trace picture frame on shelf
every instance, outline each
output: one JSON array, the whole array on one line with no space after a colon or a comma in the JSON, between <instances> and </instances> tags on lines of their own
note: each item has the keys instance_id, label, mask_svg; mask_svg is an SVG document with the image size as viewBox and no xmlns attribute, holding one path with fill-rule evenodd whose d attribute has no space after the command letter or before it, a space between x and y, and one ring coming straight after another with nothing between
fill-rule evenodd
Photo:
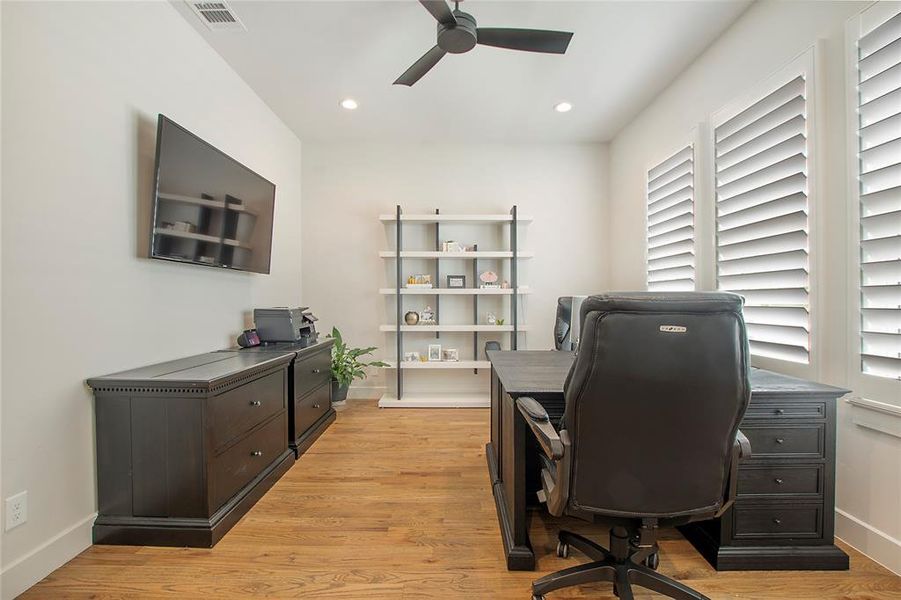
<instances>
[{"instance_id":1,"label":"picture frame on shelf","mask_svg":"<svg viewBox=\"0 0 901 600\"><path fill-rule=\"evenodd\" d=\"M447 288L458 289L462 289L466 287L466 275L447 275Z\"/></svg>"},{"instance_id":2,"label":"picture frame on shelf","mask_svg":"<svg viewBox=\"0 0 901 600\"><path fill-rule=\"evenodd\" d=\"M442 346L439 344L428 344L428 361L435 361L439 362L442 361Z\"/></svg>"},{"instance_id":3,"label":"picture frame on shelf","mask_svg":"<svg viewBox=\"0 0 901 600\"><path fill-rule=\"evenodd\" d=\"M449 348L443 350L442 356L444 361L456 362L459 361L459 354L457 349Z\"/></svg>"}]
</instances>

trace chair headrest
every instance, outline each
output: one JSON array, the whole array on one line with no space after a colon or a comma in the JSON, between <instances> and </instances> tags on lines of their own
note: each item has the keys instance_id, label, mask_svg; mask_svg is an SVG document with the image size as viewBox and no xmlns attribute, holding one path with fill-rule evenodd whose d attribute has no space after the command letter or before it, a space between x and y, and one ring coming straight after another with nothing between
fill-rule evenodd
<instances>
[{"instance_id":1,"label":"chair headrest","mask_svg":"<svg viewBox=\"0 0 901 600\"><path fill-rule=\"evenodd\" d=\"M729 292L623 292L590 296L582 305L581 312L583 316L593 311L608 312L670 312L693 313L728 312L742 313L743 297Z\"/></svg>"}]
</instances>

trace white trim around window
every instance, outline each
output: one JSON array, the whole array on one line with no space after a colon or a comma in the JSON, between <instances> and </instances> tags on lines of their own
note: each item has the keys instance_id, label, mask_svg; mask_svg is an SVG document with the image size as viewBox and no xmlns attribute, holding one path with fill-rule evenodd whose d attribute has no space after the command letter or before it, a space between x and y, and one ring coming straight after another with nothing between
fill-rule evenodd
<instances>
[{"instance_id":1,"label":"white trim around window","mask_svg":"<svg viewBox=\"0 0 901 600\"><path fill-rule=\"evenodd\" d=\"M715 213L714 240L715 287L745 294L747 301L746 312L754 365L814 379L818 377L818 233L821 229L817 207L817 133L818 129L816 56L820 51L814 46L712 116L709 134L713 156L710 178Z\"/></svg>"},{"instance_id":2,"label":"white trim around window","mask_svg":"<svg viewBox=\"0 0 901 600\"><path fill-rule=\"evenodd\" d=\"M846 69L847 109L849 261L848 280L848 366L849 382L859 396L901 407L901 379L895 379L898 361L889 357L880 361L880 356L893 348L901 359L901 246L899 225L901 219L892 218L901 205L901 107L901 5L893 2L878 2L848 22L846 29ZM872 309L883 305L887 310Z\"/></svg>"},{"instance_id":3,"label":"white trim around window","mask_svg":"<svg viewBox=\"0 0 901 600\"><path fill-rule=\"evenodd\" d=\"M649 291L694 291L696 287L695 168L695 148L693 142L687 142L664 159L654 164L646 173L646 286Z\"/></svg>"}]
</instances>

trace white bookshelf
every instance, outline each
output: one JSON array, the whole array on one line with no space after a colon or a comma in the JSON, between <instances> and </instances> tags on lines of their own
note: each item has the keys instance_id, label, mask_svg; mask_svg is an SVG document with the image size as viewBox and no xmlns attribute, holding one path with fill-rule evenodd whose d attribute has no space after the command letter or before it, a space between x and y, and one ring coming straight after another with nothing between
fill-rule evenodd
<instances>
[{"instance_id":1,"label":"white bookshelf","mask_svg":"<svg viewBox=\"0 0 901 600\"><path fill-rule=\"evenodd\" d=\"M390 287L379 288L378 294L386 298L386 313L394 315L378 327L386 337L385 373L390 373L389 390L379 401L379 407L490 407L490 386L486 376L491 364L484 356L484 341L500 338L504 349L517 349L518 339L527 329L521 318L522 309L519 304L531 291L528 286L519 285L519 261L533 258L535 253L519 250L519 227L533 220L518 214L515 206L508 214L405 214L398 205L394 214L381 214L379 219L394 240L395 248L378 251L384 261ZM456 361L404 361L405 348L424 356L426 346L436 344L456 349L460 358ZM436 324L406 325L403 316L411 307L419 311L425 302L434 307ZM505 287L479 288L478 274L487 267L510 279ZM461 252L441 251L442 243L460 235L473 241L473 250ZM431 274L434 287L404 287L409 275ZM447 275L458 275L465 271L467 288L447 288L444 279ZM503 325L486 325L480 311L487 309L505 321ZM413 379L406 386L404 372Z\"/></svg>"},{"instance_id":2,"label":"white bookshelf","mask_svg":"<svg viewBox=\"0 0 901 600\"><path fill-rule=\"evenodd\" d=\"M456 361L401 361L401 369L415 369L419 370L438 369L463 369L467 370L476 369L490 369L490 362L486 360L460 360ZM384 361L388 363L387 369L397 369L397 361Z\"/></svg>"},{"instance_id":3,"label":"white bookshelf","mask_svg":"<svg viewBox=\"0 0 901 600\"><path fill-rule=\"evenodd\" d=\"M430 333L442 332L449 333L453 332L458 333L476 332L485 333L509 333L515 331L512 325L503 325L455 324L453 325L402 325L399 331L407 333L417 332ZM384 324L380 326L380 332L396 332L397 328L396 325ZM519 326L518 331L528 331L524 326Z\"/></svg>"},{"instance_id":4,"label":"white bookshelf","mask_svg":"<svg viewBox=\"0 0 901 600\"><path fill-rule=\"evenodd\" d=\"M400 218L400 222L423 223L511 223L514 219L513 214L427 214L401 214ZM396 214L380 214L379 219L383 222L397 222L397 218ZM532 217L528 216L517 216L515 220L519 223L528 223L532 221Z\"/></svg>"},{"instance_id":5,"label":"white bookshelf","mask_svg":"<svg viewBox=\"0 0 901 600\"><path fill-rule=\"evenodd\" d=\"M400 288L400 294L405 295L483 295L506 296L513 295L514 290L509 288L436 288ZM396 295L398 291L394 288L380 288L379 293L383 295ZM516 294L531 294L531 289L526 287L519 287Z\"/></svg>"},{"instance_id":6,"label":"white bookshelf","mask_svg":"<svg viewBox=\"0 0 901 600\"><path fill-rule=\"evenodd\" d=\"M401 251L401 258L435 258L458 259L468 259L472 260L479 259L504 258L513 259L513 251L478 251L456 252L434 251ZM396 252L392 250L384 250L379 253L380 258L391 259L396 258ZM533 258L534 254L531 252L519 252L517 256L520 259L526 259Z\"/></svg>"},{"instance_id":7,"label":"white bookshelf","mask_svg":"<svg viewBox=\"0 0 901 600\"><path fill-rule=\"evenodd\" d=\"M431 393L404 394L401 400L395 394L385 394L379 401L379 408L489 408L490 404L487 393L453 392L444 393L437 392Z\"/></svg>"}]
</instances>

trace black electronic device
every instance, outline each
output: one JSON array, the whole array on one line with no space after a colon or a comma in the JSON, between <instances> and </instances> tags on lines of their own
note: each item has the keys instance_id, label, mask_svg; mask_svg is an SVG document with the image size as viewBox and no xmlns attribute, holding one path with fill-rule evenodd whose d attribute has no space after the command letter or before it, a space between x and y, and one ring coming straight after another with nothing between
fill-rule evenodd
<instances>
[{"instance_id":1,"label":"black electronic device","mask_svg":"<svg viewBox=\"0 0 901 600\"><path fill-rule=\"evenodd\" d=\"M275 185L166 117L160 114L158 122L150 257L160 259L268 274L270 269L275 192Z\"/></svg>"},{"instance_id":2,"label":"black electronic device","mask_svg":"<svg viewBox=\"0 0 901 600\"><path fill-rule=\"evenodd\" d=\"M256 329L250 329L245 331L237 337L237 343L240 347L245 348L259 346L261 342L260 338Z\"/></svg>"}]
</instances>

